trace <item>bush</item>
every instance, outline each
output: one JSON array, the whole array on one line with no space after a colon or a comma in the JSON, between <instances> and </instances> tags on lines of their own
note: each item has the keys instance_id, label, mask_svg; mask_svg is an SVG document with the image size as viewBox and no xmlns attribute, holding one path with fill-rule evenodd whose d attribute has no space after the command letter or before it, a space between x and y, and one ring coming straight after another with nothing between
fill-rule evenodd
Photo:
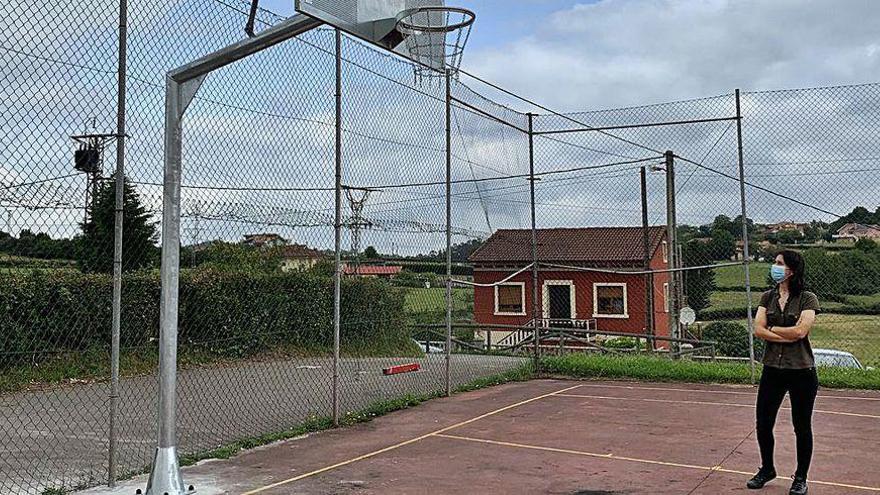
<instances>
[{"instance_id":1,"label":"bush","mask_svg":"<svg viewBox=\"0 0 880 495\"><path fill-rule=\"evenodd\" d=\"M743 325L735 322L727 321L718 321L708 324L703 331L703 339L716 342L716 351L719 355L731 357L750 357L749 340L749 330ZM763 354L763 342L755 338L755 354L757 358Z\"/></svg>"},{"instance_id":2,"label":"bush","mask_svg":"<svg viewBox=\"0 0 880 495\"><path fill-rule=\"evenodd\" d=\"M301 273L254 274L201 270L182 273L180 283L179 343L183 352L190 348L220 356L236 357L288 346L307 349L326 348L332 345L332 279ZM103 274L84 274L76 272L33 272L9 275L0 288L0 347L4 350L7 362L0 361L0 367L16 364L12 359L22 362L50 356L46 351L74 352L109 348L111 321L111 276ZM366 349L400 350L410 348L409 335L403 321L403 295L382 280L354 279L344 280L342 294L342 345ZM157 273L137 272L123 275L121 344L123 348L144 347L155 348L159 325L160 280Z\"/></svg>"},{"instance_id":3,"label":"bush","mask_svg":"<svg viewBox=\"0 0 880 495\"><path fill-rule=\"evenodd\" d=\"M636 349L639 345L638 339L629 337L620 337L618 338L611 338L606 340L602 342L602 346L609 349Z\"/></svg>"}]
</instances>

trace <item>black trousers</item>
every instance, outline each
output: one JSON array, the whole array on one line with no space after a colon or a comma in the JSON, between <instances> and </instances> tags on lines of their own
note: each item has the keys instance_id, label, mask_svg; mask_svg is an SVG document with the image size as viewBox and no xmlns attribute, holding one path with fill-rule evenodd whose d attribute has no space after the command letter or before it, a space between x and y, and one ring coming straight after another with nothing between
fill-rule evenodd
<instances>
[{"instance_id":1,"label":"black trousers","mask_svg":"<svg viewBox=\"0 0 880 495\"><path fill-rule=\"evenodd\" d=\"M796 436L797 456L797 470L795 475L806 478L809 469L813 451L812 414L818 390L818 377L815 369L783 369L764 366L758 393L756 410L757 426L757 436L764 470L775 469L774 460L775 441L773 432L778 412L787 391L790 398L792 420Z\"/></svg>"}]
</instances>

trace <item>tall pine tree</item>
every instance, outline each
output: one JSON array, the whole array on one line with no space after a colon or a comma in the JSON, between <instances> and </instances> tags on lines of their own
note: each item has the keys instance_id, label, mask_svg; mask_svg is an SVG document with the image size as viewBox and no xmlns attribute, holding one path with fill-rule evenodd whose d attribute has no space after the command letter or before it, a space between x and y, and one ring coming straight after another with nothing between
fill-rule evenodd
<instances>
[{"instance_id":1,"label":"tall pine tree","mask_svg":"<svg viewBox=\"0 0 880 495\"><path fill-rule=\"evenodd\" d=\"M92 203L92 211L89 220L81 225L83 234L78 255L78 261L82 271L110 273L113 269L115 214L115 196L116 190L115 179L112 177L100 184ZM158 249L156 245L158 235L155 223L151 222L150 215L142 204L139 196L125 179L123 189L123 235L122 266L125 271L154 266L158 259Z\"/></svg>"}]
</instances>

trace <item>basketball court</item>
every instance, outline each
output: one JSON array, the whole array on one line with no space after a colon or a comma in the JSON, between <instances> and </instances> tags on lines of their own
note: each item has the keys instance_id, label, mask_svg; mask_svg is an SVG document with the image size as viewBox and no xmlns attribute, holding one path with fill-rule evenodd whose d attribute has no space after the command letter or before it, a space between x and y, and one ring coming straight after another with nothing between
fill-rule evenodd
<instances>
[{"instance_id":1,"label":"basketball court","mask_svg":"<svg viewBox=\"0 0 880 495\"><path fill-rule=\"evenodd\" d=\"M708 494L746 492L744 484L759 464L753 430L755 389L739 386L547 380L509 384L432 401L412 409L396 412L357 426L314 434L249 451L228 460L209 461L183 470L183 477L201 494L316 494L509 493L604 494L631 493ZM816 449L811 477L812 494L880 494L880 473L869 467L876 458L876 444L867 440L880 437L880 392L821 390L814 418ZM785 403L777 427L777 467L782 477L794 472L794 436ZM771 483L763 493L787 494L790 481L783 477ZM137 484L120 487L119 493L131 493Z\"/></svg>"}]
</instances>

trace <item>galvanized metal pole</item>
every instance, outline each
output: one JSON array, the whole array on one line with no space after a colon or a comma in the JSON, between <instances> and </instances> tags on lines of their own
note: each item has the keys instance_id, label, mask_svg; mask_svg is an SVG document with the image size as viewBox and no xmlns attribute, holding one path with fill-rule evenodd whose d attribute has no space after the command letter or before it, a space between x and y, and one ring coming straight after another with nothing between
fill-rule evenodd
<instances>
[{"instance_id":1,"label":"galvanized metal pole","mask_svg":"<svg viewBox=\"0 0 880 495\"><path fill-rule=\"evenodd\" d=\"M126 112L127 32L127 0L119 0L119 32L117 86L117 108L115 194L112 306L111 341L111 379L109 425L108 470L108 484L111 488L116 486L117 472L117 445L118 441L117 420L119 393L121 322L122 260L123 239L125 158Z\"/></svg>"},{"instance_id":2,"label":"galvanized metal pole","mask_svg":"<svg viewBox=\"0 0 880 495\"><path fill-rule=\"evenodd\" d=\"M754 344L754 329L750 273L750 257L748 224L747 215L744 170L742 124L740 90L736 88L735 93L737 125L738 159L741 210L743 251L743 263L748 312L747 317L748 329L751 381L755 384L756 374L756 368Z\"/></svg>"},{"instance_id":3,"label":"galvanized metal pole","mask_svg":"<svg viewBox=\"0 0 880 495\"><path fill-rule=\"evenodd\" d=\"M445 75L446 91L445 109L446 113L446 241L446 339L445 362L445 376L446 396L452 395L451 377L452 318L453 311L452 288L452 271L451 267L452 259L451 251L452 243L452 218L451 195L452 165L451 119L452 105L451 72L448 68Z\"/></svg>"},{"instance_id":4,"label":"galvanized metal pole","mask_svg":"<svg viewBox=\"0 0 880 495\"><path fill-rule=\"evenodd\" d=\"M540 361L540 341L539 308L538 302L539 292L539 274L537 240L536 215L535 185L536 179L535 175L534 144L534 130L533 125L534 115L528 112L529 166L530 198L531 234L532 279L532 315L534 346L534 366L537 371Z\"/></svg>"},{"instance_id":5,"label":"galvanized metal pole","mask_svg":"<svg viewBox=\"0 0 880 495\"><path fill-rule=\"evenodd\" d=\"M182 115L185 107L182 103L182 85L168 77L166 81L165 162L163 198L161 283L162 287L160 302L158 446L147 488L147 495L184 493L183 480L180 473L176 445L176 392L179 278L180 216L181 188Z\"/></svg>"},{"instance_id":6,"label":"galvanized metal pole","mask_svg":"<svg viewBox=\"0 0 880 495\"><path fill-rule=\"evenodd\" d=\"M675 190L674 152L666 150L665 156L667 215L667 229L668 259L670 267L674 269L678 268L677 257L677 230L675 204L676 203ZM678 312L679 308L678 293L678 277L676 271L672 271L669 278L669 327L672 338L680 338L678 325L679 321ZM677 354L680 343L674 340L670 345L673 357Z\"/></svg>"},{"instance_id":7,"label":"galvanized metal pole","mask_svg":"<svg viewBox=\"0 0 880 495\"><path fill-rule=\"evenodd\" d=\"M647 185L646 180L646 167L640 167L640 180L642 219L643 244L644 258L644 270L649 271L652 254L650 251L650 230L648 216ZM645 276L646 317L645 321L646 327L647 346L648 350L653 351L654 347L654 342L653 338L654 332L654 299L653 295L654 283L654 278L652 273L647 273Z\"/></svg>"},{"instance_id":8,"label":"galvanized metal pole","mask_svg":"<svg viewBox=\"0 0 880 495\"><path fill-rule=\"evenodd\" d=\"M159 359L158 444L148 481L146 495L180 495L186 493L179 467L176 442L176 391L180 251L180 220L182 153L182 120L185 112L207 75L211 72L319 26L321 22L306 16L298 15L265 30L255 37L237 42L169 72L166 77L164 174L162 234Z\"/></svg>"},{"instance_id":9,"label":"galvanized metal pole","mask_svg":"<svg viewBox=\"0 0 880 495\"><path fill-rule=\"evenodd\" d=\"M335 79L336 90L335 97L335 191L334 206L335 210L334 229L334 289L333 312L333 366L332 389L332 417L334 426L339 426L339 371L341 328L341 281L342 273L341 250L342 210L342 50L342 32L336 28L336 56Z\"/></svg>"}]
</instances>

